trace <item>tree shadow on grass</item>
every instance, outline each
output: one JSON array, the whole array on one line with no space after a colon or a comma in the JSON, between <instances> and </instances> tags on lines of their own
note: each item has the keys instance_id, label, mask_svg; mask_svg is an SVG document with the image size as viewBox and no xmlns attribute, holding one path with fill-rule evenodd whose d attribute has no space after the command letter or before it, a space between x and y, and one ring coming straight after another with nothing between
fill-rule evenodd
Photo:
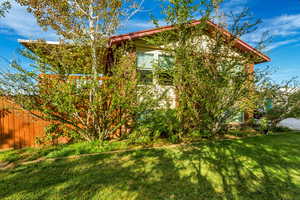
<instances>
[{"instance_id":1,"label":"tree shadow on grass","mask_svg":"<svg viewBox=\"0 0 300 200\"><path fill-rule=\"evenodd\" d=\"M232 141L218 142L205 145L205 149L198 145L190 150L186 150L183 159L187 159L192 162L205 163L218 181L214 181L222 185L221 192L223 195L223 199L267 199L265 200L289 199L293 200L300 199L300 145L291 143L271 144L267 141L263 143L259 142L255 142L255 138L244 141Z\"/></svg>"},{"instance_id":2,"label":"tree shadow on grass","mask_svg":"<svg viewBox=\"0 0 300 200\"><path fill-rule=\"evenodd\" d=\"M13 171L0 173L0 199L16 199L189 199L243 199L276 200L280 199L293 200L300 199L300 176L299 172L300 164L300 144L293 143L288 145L281 143L277 144L257 143L253 140L215 142L193 145L172 149L164 149L142 150L111 155L100 155L65 161L46 162L34 165L19 167Z\"/></svg>"}]
</instances>

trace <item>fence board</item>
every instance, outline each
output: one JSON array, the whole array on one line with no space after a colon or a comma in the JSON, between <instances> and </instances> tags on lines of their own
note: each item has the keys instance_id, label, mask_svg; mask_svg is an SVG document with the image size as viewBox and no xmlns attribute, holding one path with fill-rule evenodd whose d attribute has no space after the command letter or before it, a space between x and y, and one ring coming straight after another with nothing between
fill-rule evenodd
<instances>
[{"instance_id":1,"label":"fence board","mask_svg":"<svg viewBox=\"0 0 300 200\"><path fill-rule=\"evenodd\" d=\"M48 122L42 120L32 116L26 111L19 109L11 109L14 108L18 108L17 106L10 102L6 99L0 97L0 149L20 148L29 147L33 147L37 146L35 142L36 137L40 137L44 135L44 128L47 126Z\"/></svg>"}]
</instances>

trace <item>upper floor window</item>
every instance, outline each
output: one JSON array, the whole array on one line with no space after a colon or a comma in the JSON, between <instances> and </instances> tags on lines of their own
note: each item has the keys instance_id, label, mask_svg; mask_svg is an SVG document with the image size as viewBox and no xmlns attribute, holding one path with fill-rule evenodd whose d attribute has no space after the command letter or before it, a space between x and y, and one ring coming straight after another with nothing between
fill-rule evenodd
<instances>
[{"instance_id":1,"label":"upper floor window","mask_svg":"<svg viewBox=\"0 0 300 200\"><path fill-rule=\"evenodd\" d=\"M174 57L167 55L159 55L158 58L159 69L158 74L158 81L160 85L169 86L169 85L173 85L173 80L172 69L174 66Z\"/></svg>"},{"instance_id":2,"label":"upper floor window","mask_svg":"<svg viewBox=\"0 0 300 200\"><path fill-rule=\"evenodd\" d=\"M153 53L150 53L138 52L137 57L137 64L139 75L139 82L141 82L143 84L152 84L153 82L153 66L155 58Z\"/></svg>"},{"instance_id":3,"label":"upper floor window","mask_svg":"<svg viewBox=\"0 0 300 200\"><path fill-rule=\"evenodd\" d=\"M153 53L149 53L139 52L137 55L137 65L139 69L148 70L152 70L155 57L154 59L154 55Z\"/></svg>"},{"instance_id":4,"label":"upper floor window","mask_svg":"<svg viewBox=\"0 0 300 200\"><path fill-rule=\"evenodd\" d=\"M139 82L142 84L150 84L169 85L173 85L173 80L172 76L170 72L174 64L174 59L172 56L161 54L161 52L157 51L152 51L150 52L138 52L137 55L137 65L139 76ZM155 73L154 74L154 70L156 70L159 69L159 71L155 71ZM156 68L158 64L159 68Z\"/></svg>"},{"instance_id":5,"label":"upper floor window","mask_svg":"<svg viewBox=\"0 0 300 200\"><path fill-rule=\"evenodd\" d=\"M167 70L173 68L174 64L174 57L167 55L159 55L158 58L160 68L166 69Z\"/></svg>"}]
</instances>

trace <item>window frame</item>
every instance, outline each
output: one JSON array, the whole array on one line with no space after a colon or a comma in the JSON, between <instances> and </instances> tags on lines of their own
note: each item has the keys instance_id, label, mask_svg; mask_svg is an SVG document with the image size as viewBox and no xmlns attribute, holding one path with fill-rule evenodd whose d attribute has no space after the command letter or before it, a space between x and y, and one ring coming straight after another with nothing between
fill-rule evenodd
<instances>
[{"instance_id":1,"label":"window frame","mask_svg":"<svg viewBox=\"0 0 300 200\"><path fill-rule=\"evenodd\" d=\"M144 48L137 48L136 51L136 55L137 71L142 71L140 70L147 71L152 71L153 76L152 83L149 83L153 85L158 85L164 87L173 87L173 85L168 85L170 84L164 85L166 84L160 84L159 77L156 77L155 73L154 72L155 69L152 66L151 68L139 67L139 63L138 58L139 60L139 54L149 54L153 55L153 65L158 64L159 62L160 56L167 56L171 57L173 56L169 55L165 52L161 50L156 50ZM144 84L140 84L138 85L142 85Z\"/></svg>"},{"instance_id":2,"label":"window frame","mask_svg":"<svg viewBox=\"0 0 300 200\"><path fill-rule=\"evenodd\" d=\"M157 76L159 77L156 77L159 85L162 86L173 86L174 84L174 78L170 75L166 73L168 72L161 72L163 73L158 73ZM163 53L162 54L158 54L158 65L161 65L161 59L162 57L166 57L169 58L169 61L174 63L175 65L175 60L173 56ZM160 75L162 75L171 76L169 77L173 80L165 80L161 79ZM171 64L173 63L168 63ZM164 82L163 84L161 83ZM172 60L174 61L171 61Z\"/></svg>"}]
</instances>

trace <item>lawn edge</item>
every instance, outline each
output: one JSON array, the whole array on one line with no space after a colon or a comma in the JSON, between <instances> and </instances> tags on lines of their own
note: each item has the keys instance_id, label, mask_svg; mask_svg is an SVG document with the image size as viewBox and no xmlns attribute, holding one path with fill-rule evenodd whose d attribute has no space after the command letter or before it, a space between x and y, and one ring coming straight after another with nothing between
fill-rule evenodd
<instances>
[{"instance_id":1,"label":"lawn edge","mask_svg":"<svg viewBox=\"0 0 300 200\"><path fill-rule=\"evenodd\" d=\"M103 155L115 154L129 152L148 150L155 149L167 149L179 147L184 146L202 144L207 144L215 142L230 141L235 141L249 138L260 137L274 136L287 134L288 133L293 134L298 133L296 132L287 132L287 133L279 133L267 135L255 135L243 137L231 138L216 139L203 141L189 142L185 142L178 144L167 144L155 146L155 145L147 147L141 147L116 150L112 151L102 152L83 154L68 156L58 157L52 158L42 157L35 160L29 161L3 162L0 166L0 171L3 171L13 169L19 166L21 166L40 163L43 162L52 161L52 162L60 160L66 160L79 159L79 158L92 156Z\"/></svg>"}]
</instances>

